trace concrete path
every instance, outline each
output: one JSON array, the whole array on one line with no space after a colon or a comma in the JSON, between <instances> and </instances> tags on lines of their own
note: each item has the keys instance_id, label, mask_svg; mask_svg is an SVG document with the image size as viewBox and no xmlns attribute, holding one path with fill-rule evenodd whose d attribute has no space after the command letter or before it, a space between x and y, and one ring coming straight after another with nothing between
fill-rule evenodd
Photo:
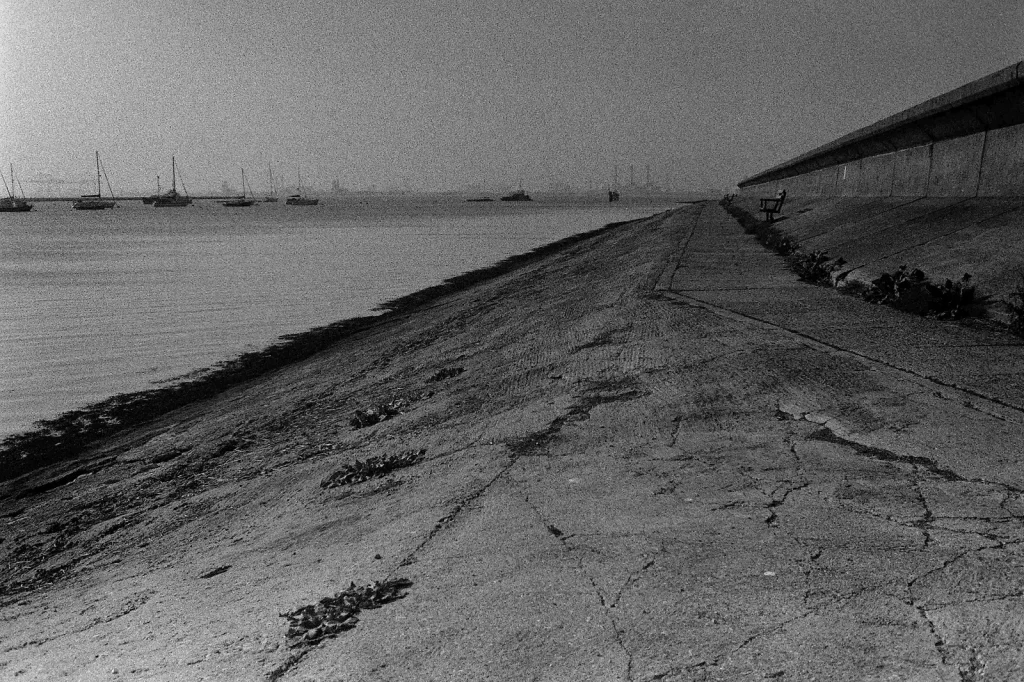
<instances>
[{"instance_id":1,"label":"concrete path","mask_svg":"<svg viewBox=\"0 0 1024 682\"><path fill-rule=\"evenodd\" d=\"M801 283L715 205L706 203L628 225L359 337L305 363L107 443L81 462L91 476L19 498L59 469L0 491L0 514L10 522L0 553L10 563L54 542L65 543L32 569L52 571L53 583L18 592L8 580L0 614L0 677L23 679L542 680L1015 680L1024 678L1021 625L1024 621L1024 487L1020 344L1014 339L913 318ZM283 613L360 583L399 577L413 581L405 598L362 613L356 627L308 648L286 649ZM361 485L323 489L320 481L358 458L423 448L426 461ZM352 411L398 397L407 402L400 416L367 428L350 428ZM70 531L46 525L76 515Z\"/></svg>"}]
</instances>

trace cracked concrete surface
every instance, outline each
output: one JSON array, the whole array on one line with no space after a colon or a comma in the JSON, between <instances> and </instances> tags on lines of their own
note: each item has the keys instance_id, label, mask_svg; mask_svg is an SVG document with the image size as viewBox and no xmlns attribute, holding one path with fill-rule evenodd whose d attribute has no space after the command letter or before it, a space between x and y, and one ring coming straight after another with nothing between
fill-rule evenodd
<instances>
[{"instance_id":1,"label":"cracked concrete surface","mask_svg":"<svg viewBox=\"0 0 1024 682\"><path fill-rule=\"evenodd\" d=\"M1021 640L1024 617L1024 483L1020 465L1024 401L1010 382L965 385L958 359L966 336L991 375L1012 372L1020 346L990 332L908 318L800 283L714 205L696 205L627 225L358 337L308 361L104 443L78 462L1 485L0 679L564 680L1024 680ZM398 577L413 581L406 598L360 614L357 626L296 656L284 646L284 613L356 584ZM427 450L425 461L358 485L323 490L318 483L348 462L415 448ZM362 430L347 425L353 410L397 397L410 401L406 413ZM930 344L904 344L913 335L927 336Z\"/></svg>"}]
</instances>

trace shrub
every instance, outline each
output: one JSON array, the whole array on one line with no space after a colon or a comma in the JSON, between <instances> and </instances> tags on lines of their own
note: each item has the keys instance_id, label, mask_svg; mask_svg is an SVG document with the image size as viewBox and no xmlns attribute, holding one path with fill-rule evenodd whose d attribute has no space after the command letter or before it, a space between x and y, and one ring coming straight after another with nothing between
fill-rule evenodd
<instances>
[{"instance_id":1,"label":"shrub","mask_svg":"<svg viewBox=\"0 0 1024 682\"><path fill-rule=\"evenodd\" d=\"M971 274L964 274L959 281L946 280L941 286L930 282L924 272L916 268L909 270L906 265L902 265L893 273L884 273L873 281L870 288L861 295L867 301L891 306L904 311L944 319L958 319L972 315L983 316L986 299L977 296L975 287L971 283Z\"/></svg>"},{"instance_id":2,"label":"shrub","mask_svg":"<svg viewBox=\"0 0 1024 682\"><path fill-rule=\"evenodd\" d=\"M825 251L819 251L807 252L796 248L790 255L790 263L792 268L802 280L818 284L832 284L834 274L847 262L841 258L832 259Z\"/></svg>"},{"instance_id":3,"label":"shrub","mask_svg":"<svg viewBox=\"0 0 1024 682\"><path fill-rule=\"evenodd\" d=\"M1010 312L1011 317L1008 326L1010 331L1019 336L1024 336L1024 271L1018 274L1018 280L1016 284L1015 289L1010 295L1010 300L1005 302Z\"/></svg>"}]
</instances>

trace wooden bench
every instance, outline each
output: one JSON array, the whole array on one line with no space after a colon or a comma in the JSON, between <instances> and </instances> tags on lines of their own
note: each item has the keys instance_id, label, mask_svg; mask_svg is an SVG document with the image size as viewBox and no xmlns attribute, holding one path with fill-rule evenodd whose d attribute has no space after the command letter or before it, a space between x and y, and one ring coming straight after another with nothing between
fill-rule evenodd
<instances>
[{"instance_id":1,"label":"wooden bench","mask_svg":"<svg viewBox=\"0 0 1024 682\"><path fill-rule=\"evenodd\" d=\"M781 212L783 207L786 196L786 192L784 189L777 197L771 198L764 198L760 199L760 211L764 213L766 222L773 222L775 219L775 215Z\"/></svg>"}]
</instances>

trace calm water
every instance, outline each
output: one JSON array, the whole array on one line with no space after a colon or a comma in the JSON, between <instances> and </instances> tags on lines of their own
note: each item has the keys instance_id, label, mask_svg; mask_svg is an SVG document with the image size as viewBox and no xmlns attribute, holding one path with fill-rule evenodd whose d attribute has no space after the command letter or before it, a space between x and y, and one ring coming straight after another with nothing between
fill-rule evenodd
<instances>
[{"instance_id":1,"label":"calm water","mask_svg":"<svg viewBox=\"0 0 1024 682\"><path fill-rule=\"evenodd\" d=\"M229 210L215 202L199 202L186 209L157 209L130 201L111 211L77 212L64 202L38 203L30 214L0 213L0 436L27 429L33 422L125 392L138 390L275 342L277 337L372 311L380 303L543 244L611 222L645 216L673 207L671 202L548 204L469 203L453 199L359 199L322 201L316 208L266 204Z\"/></svg>"}]
</instances>

